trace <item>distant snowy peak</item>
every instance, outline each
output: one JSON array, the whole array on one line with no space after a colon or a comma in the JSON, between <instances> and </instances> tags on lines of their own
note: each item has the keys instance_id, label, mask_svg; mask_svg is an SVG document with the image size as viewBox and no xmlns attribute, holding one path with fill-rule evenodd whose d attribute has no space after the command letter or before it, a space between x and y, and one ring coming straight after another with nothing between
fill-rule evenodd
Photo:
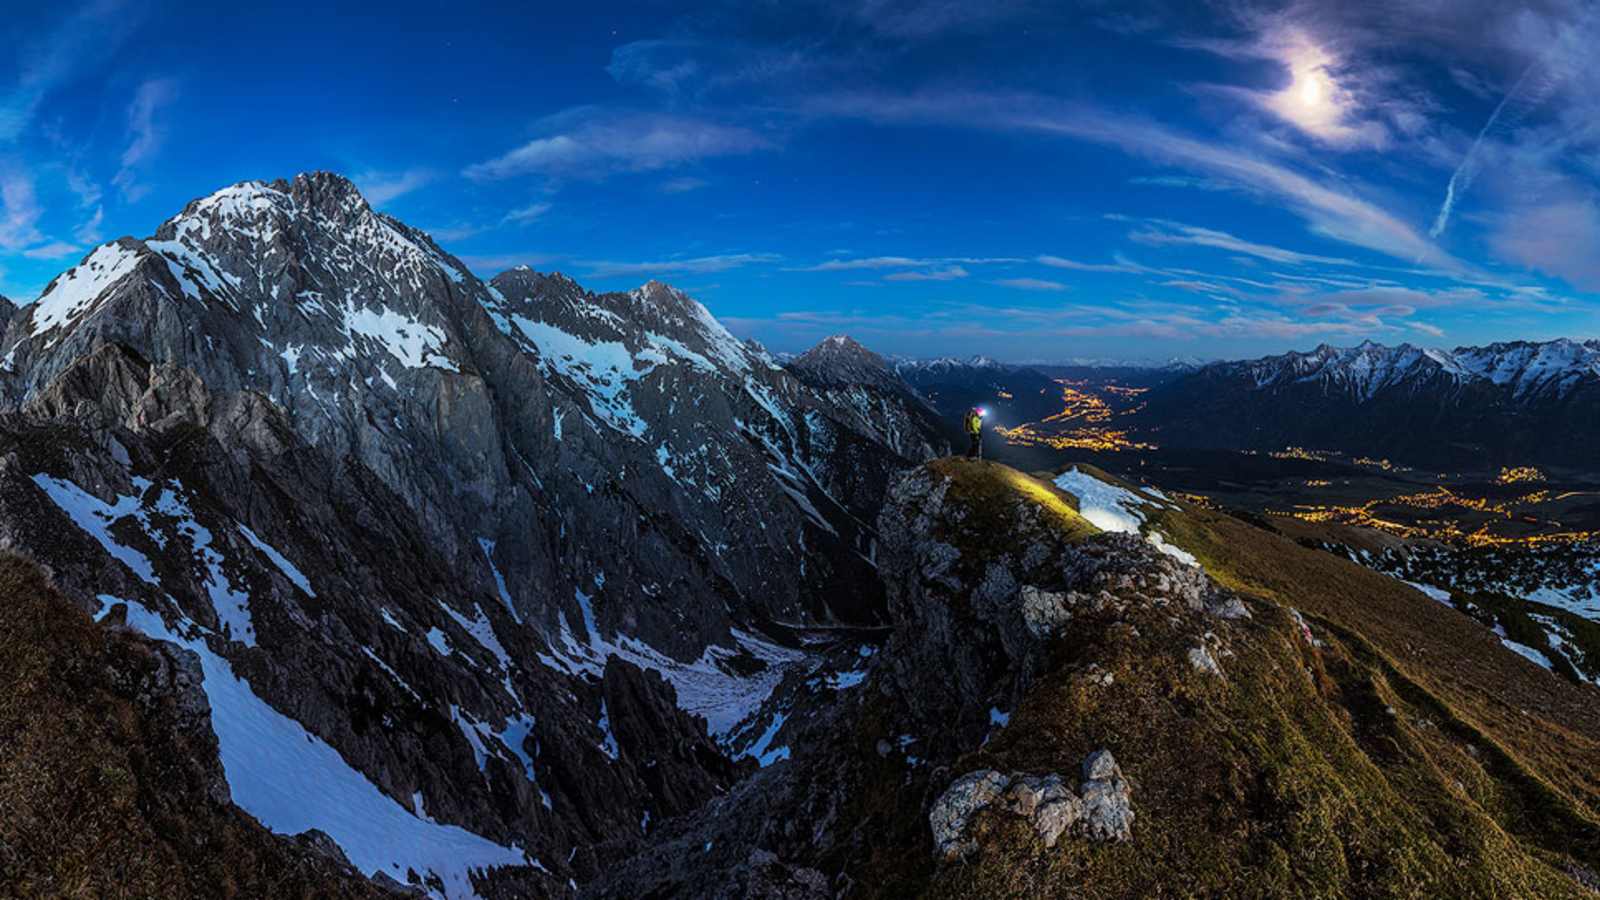
<instances>
[{"instance_id":1,"label":"distant snowy peak","mask_svg":"<svg viewBox=\"0 0 1600 900\"><path fill-rule=\"evenodd\" d=\"M1600 340L1577 342L1567 338L1541 343L1524 342L1496 343L1482 348L1459 348L1452 354L1456 362L1471 375L1502 385L1510 385L1518 396L1549 391L1562 396L1582 380L1600 378Z\"/></svg>"},{"instance_id":2,"label":"distant snowy peak","mask_svg":"<svg viewBox=\"0 0 1600 900\"><path fill-rule=\"evenodd\" d=\"M1458 386L1484 382L1509 389L1518 400L1547 395L1559 397L1585 381L1600 381L1600 341L1579 342L1561 339L1543 343L1525 342L1496 343L1483 347L1465 347L1450 351L1404 344L1392 347L1369 341L1348 349L1322 345L1307 353L1295 352L1251 361L1216 363L1206 369L1215 373L1249 378L1258 389L1300 382L1318 382L1348 391L1362 401L1388 388L1418 389L1434 381Z\"/></svg>"},{"instance_id":3,"label":"distant snowy peak","mask_svg":"<svg viewBox=\"0 0 1600 900\"><path fill-rule=\"evenodd\" d=\"M928 359L907 359L903 358L895 360L895 369L900 372L937 373L966 369L1002 370L1008 367L991 358L981 355L975 355L967 358L943 357Z\"/></svg>"},{"instance_id":4,"label":"distant snowy peak","mask_svg":"<svg viewBox=\"0 0 1600 900\"><path fill-rule=\"evenodd\" d=\"M562 274L543 274L523 266L501 273L491 281L482 305L497 328L538 361L545 376L574 390L600 424L642 440L654 426L667 426L678 399L717 393L751 398L792 429L793 417L779 411L769 384L780 370L768 353L733 336L702 304L675 288L653 281L629 292L593 293ZM694 387L696 379L710 379L719 387Z\"/></svg>"}]
</instances>

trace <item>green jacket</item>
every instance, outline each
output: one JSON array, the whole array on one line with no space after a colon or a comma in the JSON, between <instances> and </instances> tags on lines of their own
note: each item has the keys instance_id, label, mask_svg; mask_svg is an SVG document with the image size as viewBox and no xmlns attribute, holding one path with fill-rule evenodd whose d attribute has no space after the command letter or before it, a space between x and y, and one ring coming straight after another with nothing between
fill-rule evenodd
<instances>
[{"instance_id":1,"label":"green jacket","mask_svg":"<svg viewBox=\"0 0 1600 900\"><path fill-rule=\"evenodd\" d=\"M968 413L965 419L965 424L967 432L972 435L976 435L981 434L982 428L982 417L974 413Z\"/></svg>"}]
</instances>

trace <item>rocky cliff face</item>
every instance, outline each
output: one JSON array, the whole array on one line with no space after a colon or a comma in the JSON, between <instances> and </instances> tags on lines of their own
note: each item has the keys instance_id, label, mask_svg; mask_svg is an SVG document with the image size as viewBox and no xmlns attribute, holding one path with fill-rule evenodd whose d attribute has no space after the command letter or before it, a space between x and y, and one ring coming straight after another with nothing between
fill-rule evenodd
<instances>
[{"instance_id":1,"label":"rocky cliff face","mask_svg":"<svg viewBox=\"0 0 1600 900\"><path fill-rule=\"evenodd\" d=\"M294 834L353 803L396 829L428 832L416 845L465 847L438 857L397 858L353 820L329 831L359 869L465 896L476 888L559 894L604 863L590 848L622 852L665 816L685 811L729 788L762 729L747 721L788 672L812 656L764 637L774 623L874 622L884 615L871 521L894 472L908 463L876 434L853 431L854 414L788 374L760 349L735 340L693 299L657 283L626 294L592 295L566 279L517 270L484 284L422 234L372 210L346 180L320 172L285 182L240 184L194 202L145 240L125 238L98 248L8 321L0 347L0 546L38 561L83 611L126 607L137 631L191 648L207 662L207 689L232 690L217 723L224 763L235 748L299 730L324 764L305 815L271 783L234 793L239 805L275 830Z\"/></svg>"}]
</instances>

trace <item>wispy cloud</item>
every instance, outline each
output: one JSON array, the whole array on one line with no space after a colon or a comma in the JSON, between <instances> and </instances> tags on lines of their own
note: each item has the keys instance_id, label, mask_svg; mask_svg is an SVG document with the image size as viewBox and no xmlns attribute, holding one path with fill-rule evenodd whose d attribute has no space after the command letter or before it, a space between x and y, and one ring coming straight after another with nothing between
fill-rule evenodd
<instances>
[{"instance_id":1,"label":"wispy cloud","mask_svg":"<svg viewBox=\"0 0 1600 900\"><path fill-rule=\"evenodd\" d=\"M808 272L822 272L941 267L973 265L1012 264L1023 262L1021 258L1005 257L939 257L876 256L868 257L832 259L809 266L791 268L787 271Z\"/></svg>"},{"instance_id":2,"label":"wispy cloud","mask_svg":"<svg viewBox=\"0 0 1600 900\"><path fill-rule=\"evenodd\" d=\"M96 205L90 218L79 224L74 231L74 238L78 241L85 244L98 244L103 238L101 228L104 218L104 210L103 206Z\"/></svg>"},{"instance_id":3,"label":"wispy cloud","mask_svg":"<svg viewBox=\"0 0 1600 900\"><path fill-rule=\"evenodd\" d=\"M1128 184L1140 186L1188 189L1216 192L1221 192L1237 189L1232 185L1211 179L1174 175L1157 175L1153 176L1135 176L1128 179Z\"/></svg>"},{"instance_id":4,"label":"wispy cloud","mask_svg":"<svg viewBox=\"0 0 1600 900\"><path fill-rule=\"evenodd\" d=\"M948 281L966 278L969 274L968 270L958 264L947 267L923 271L906 271L893 273L883 276L885 281L905 282L934 281Z\"/></svg>"},{"instance_id":5,"label":"wispy cloud","mask_svg":"<svg viewBox=\"0 0 1600 900\"><path fill-rule=\"evenodd\" d=\"M1139 243L1155 246L1187 245L1205 247L1251 256L1274 262L1298 265L1312 264L1352 266L1357 264L1347 259L1310 254L1245 240L1223 231L1163 220L1149 220L1149 224L1130 233L1129 238Z\"/></svg>"},{"instance_id":6,"label":"wispy cloud","mask_svg":"<svg viewBox=\"0 0 1600 900\"><path fill-rule=\"evenodd\" d=\"M1591 193L1572 185L1570 196L1522 204L1497 219L1489 237L1491 246L1499 255L1516 263L1554 275L1582 290L1600 292L1600 256L1594 248L1600 247L1600 201Z\"/></svg>"},{"instance_id":7,"label":"wispy cloud","mask_svg":"<svg viewBox=\"0 0 1600 900\"><path fill-rule=\"evenodd\" d=\"M622 172L643 172L671 168L707 158L745 154L772 147L770 139L745 127L674 115L651 113L618 114L584 110L547 119L543 129L549 132L498 157L466 167L463 174L474 180L493 180L532 175L560 178L597 179Z\"/></svg>"},{"instance_id":8,"label":"wispy cloud","mask_svg":"<svg viewBox=\"0 0 1600 900\"><path fill-rule=\"evenodd\" d=\"M1341 186L1336 188L1278 162L1265 159L1245 150L1196 138L1148 120L1110 113L1090 106L1071 105L1032 95L936 92L907 95L872 93L841 94L813 99L811 109L818 114L858 117L887 122L927 121L1060 136L1115 147L1129 154L1180 167L1237 185L1240 189L1282 203L1302 216L1313 231L1329 238L1405 260L1455 270L1467 268L1415 230L1408 222Z\"/></svg>"},{"instance_id":9,"label":"wispy cloud","mask_svg":"<svg viewBox=\"0 0 1600 900\"><path fill-rule=\"evenodd\" d=\"M1112 263L1089 263L1047 254L1035 257L1035 262L1048 267L1066 270L1096 273L1111 273L1136 274L1148 272L1148 268L1120 258Z\"/></svg>"},{"instance_id":10,"label":"wispy cloud","mask_svg":"<svg viewBox=\"0 0 1600 900\"><path fill-rule=\"evenodd\" d=\"M143 197L150 189L138 181L139 171L161 147L166 134L157 119L157 114L177 98L177 82L171 79L151 79L140 84L130 105L127 114L130 142L121 157L119 170L112 180L126 201L133 202Z\"/></svg>"},{"instance_id":11,"label":"wispy cloud","mask_svg":"<svg viewBox=\"0 0 1600 900\"><path fill-rule=\"evenodd\" d=\"M369 170L358 173L351 178L368 202L375 208L381 208L396 199L420 189L435 180L437 174L427 168L413 168L398 172Z\"/></svg>"},{"instance_id":12,"label":"wispy cloud","mask_svg":"<svg viewBox=\"0 0 1600 900\"><path fill-rule=\"evenodd\" d=\"M24 171L0 169L0 250L17 251L42 239L37 224L43 212L38 202L32 177Z\"/></svg>"},{"instance_id":13,"label":"wispy cloud","mask_svg":"<svg viewBox=\"0 0 1600 900\"><path fill-rule=\"evenodd\" d=\"M579 263L590 277L605 278L642 276L649 277L679 274L699 274L719 272L754 265L776 262L781 259L780 255L767 253L732 253L688 258L670 259L646 262L588 261Z\"/></svg>"},{"instance_id":14,"label":"wispy cloud","mask_svg":"<svg viewBox=\"0 0 1600 900\"><path fill-rule=\"evenodd\" d=\"M663 182L659 189L664 194L680 194L695 191L708 186L709 182L704 179L695 177L680 177Z\"/></svg>"},{"instance_id":15,"label":"wispy cloud","mask_svg":"<svg viewBox=\"0 0 1600 900\"><path fill-rule=\"evenodd\" d=\"M528 224L542 217L553 208L551 202L537 202L508 212L504 218L506 223Z\"/></svg>"},{"instance_id":16,"label":"wispy cloud","mask_svg":"<svg viewBox=\"0 0 1600 900\"><path fill-rule=\"evenodd\" d=\"M997 285L1021 290L1034 291L1057 292L1068 290L1068 286L1062 282L1044 279L1021 277L995 280L993 283Z\"/></svg>"},{"instance_id":17,"label":"wispy cloud","mask_svg":"<svg viewBox=\"0 0 1600 900\"><path fill-rule=\"evenodd\" d=\"M79 254L82 250L76 245L61 241L54 241L24 250L21 254L26 258L38 260L55 260Z\"/></svg>"}]
</instances>

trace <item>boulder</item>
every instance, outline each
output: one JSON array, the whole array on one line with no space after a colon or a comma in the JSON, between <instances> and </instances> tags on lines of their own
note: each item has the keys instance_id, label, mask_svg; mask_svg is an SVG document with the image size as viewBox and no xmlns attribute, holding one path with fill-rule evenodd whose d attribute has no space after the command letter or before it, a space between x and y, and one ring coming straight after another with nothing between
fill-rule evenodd
<instances>
[{"instance_id":1,"label":"boulder","mask_svg":"<svg viewBox=\"0 0 1600 900\"><path fill-rule=\"evenodd\" d=\"M1048 850L1056 847L1062 834L1077 833L1090 840L1106 842L1130 840L1134 814L1131 808L1131 790L1111 752L1103 749L1086 756L1082 766L1083 783L1076 793L1068 787L1063 776L1054 772L1041 775L1014 773L1008 776L991 769L978 770L956 779L934 804L929 817L937 853L944 859L960 858L976 850L978 845L967 833L972 820L986 808L1027 820Z\"/></svg>"}]
</instances>

